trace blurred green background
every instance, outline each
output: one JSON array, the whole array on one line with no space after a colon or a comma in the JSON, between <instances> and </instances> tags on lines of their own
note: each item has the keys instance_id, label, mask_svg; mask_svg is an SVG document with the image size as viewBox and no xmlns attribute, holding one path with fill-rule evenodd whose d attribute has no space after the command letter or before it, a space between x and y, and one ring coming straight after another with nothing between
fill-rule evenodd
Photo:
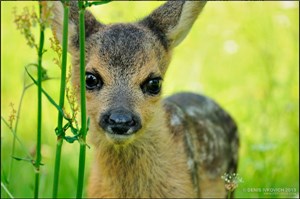
<instances>
[{"instance_id":1,"label":"blurred green background","mask_svg":"<svg viewBox=\"0 0 300 199\"><path fill-rule=\"evenodd\" d=\"M164 96L180 91L192 91L202 93L211 97L224 107L237 121L240 133L240 157L238 172L244 182L240 184L236 191L236 198L255 198L260 197L273 198L299 197L299 57L299 1L253 2L218 2L209 2L201 15L196 22L187 38L174 51L173 59L164 82ZM24 38L16 28L12 11L15 6L20 14L25 6L37 8L37 2L9 2L1 1L1 116L7 120L11 112L10 102L17 109L23 86L25 65L37 61L36 50L27 46ZM10 162L13 134L1 120L1 180L9 189L15 197L33 197L34 170L31 164L27 162L14 160L9 185L6 183ZM42 162L40 196L45 197L51 197L53 178L56 137L54 131L57 124L57 110L43 97L43 113ZM120 22L130 22L144 17L163 2L123 2L119 1L96 7L91 9L98 19L105 23ZM21 110L18 131L18 135L29 152L34 153L36 139L37 91L36 87L32 87L26 92ZM78 143L70 144L64 142L63 149L59 190L59 197L75 197L76 191L79 147ZM52 35L51 31L47 28L45 49L49 50L45 53L43 65L47 69L49 77L60 78L60 69L51 61L55 55L49 46L49 39ZM43 86L54 99L58 101L59 79L44 81ZM23 158L27 154L17 142L15 156ZM88 176L92 153L92 149L87 151L87 157L86 176ZM1 197L8 197L1 187ZM275 188L268 192L263 188ZM38 27L33 31L37 33Z\"/></svg>"}]
</instances>

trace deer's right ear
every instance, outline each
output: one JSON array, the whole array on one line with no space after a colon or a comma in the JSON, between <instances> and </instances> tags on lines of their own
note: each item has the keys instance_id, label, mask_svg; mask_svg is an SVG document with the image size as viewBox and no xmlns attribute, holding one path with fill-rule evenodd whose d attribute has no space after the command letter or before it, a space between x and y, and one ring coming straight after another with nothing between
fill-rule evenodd
<instances>
[{"instance_id":1,"label":"deer's right ear","mask_svg":"<svg viewBox=\"0 0 300 199\"><path fill-rule=\"evenodd\" d=\"M72 50L79 50L79 15L78 2L76 1L69 1L70 10L69 13L69 20L68 25L69 23L68 37L69 48L70 52L72 52ZM54 14L54 17L52 25L52 29L57 38L60 42L62 45L63 25L63 19L64 11L63 4L59 1L55 1L53 2L54 6L53 10ZM100 29L103 25L95 19L95 18L90 12L86 10L85 13L85 40L86 40L93 34L99 31Z\"/></svg>"}]
</instances>

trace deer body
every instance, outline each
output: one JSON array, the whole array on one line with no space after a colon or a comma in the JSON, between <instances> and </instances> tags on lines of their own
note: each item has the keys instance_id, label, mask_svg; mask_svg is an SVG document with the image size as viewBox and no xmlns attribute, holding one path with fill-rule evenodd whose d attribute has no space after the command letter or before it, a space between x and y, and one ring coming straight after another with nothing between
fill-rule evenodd
<instances>
[{"instance_id":1,"label":"deer body","mask_svg":"<svg viewBox=\"0 0 300 199\"><path fill-rule=\"evenodd\" d=\"M226 197L224 183L220 177L225 172L235 172L237 168L237 159L238 139L237 128L232 118L213 101L201 95L189 93L180 93L162 100L160 96L162 81L171 59L172 49L184 39L206 2L194 1L190 2L180 1L169 1L157 9L147 17L135 23L105 25L95 20L92 14L87 11L85 16L86 32L86 86L87 112L91 120L90 129L91 138L95 151L95 157L90 176L88 191L88 197L105 198L184 198L207 197ZM69 43L70 52L73 56L73 82L75 86L79 87L78 13L77 2L70 2ZM61 42L62 12L62 3L55 2L55 16L53 28Z\"/></svg>"}]
</instances>

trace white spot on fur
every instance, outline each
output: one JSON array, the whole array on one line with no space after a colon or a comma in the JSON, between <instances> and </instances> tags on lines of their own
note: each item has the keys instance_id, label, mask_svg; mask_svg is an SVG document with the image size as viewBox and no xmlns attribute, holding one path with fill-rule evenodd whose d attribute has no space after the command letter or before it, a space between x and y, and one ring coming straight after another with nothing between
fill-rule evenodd
<instances>
[{"instance_id":1,"label":"white spot on fur","mask_svg":"<svg viewBox=\"0 0 300 199\"><path fill-rule=\"evenodd\" d=\"M182 124L181 121L180 117L177 116L179 115L173 114L171 118L171 125L174 126L181 125Z\"/></svg>"},{"instance_id":2,"label":"white spot on fur","mask_svg":"<svg viewBox=\"0 0 300 199\"><path fill-rule=\"evenodd\" d=\"M194 164L194 160L191 158L189 158L187 163L188 165L188 167L191 171L192 169Z\"/></svg>"},{"instance_id":3,"label":"white spot on fur","mask_svg":"<svg viewBox=\"0 0 300 199\"><path fill-rule=\"evenodd\" d=\"M203 110L202 111L199 107L191 106L186 109L188 115L192 117L194 117L198 115L199 115L200 112L200 115Z\"/></svg>"},{"instance_id":4,"label":"white spot on fur","mask_svg":"<svg viewBox=\"0 0 300 199\"><path fill-rule=\"evenodd\" d=\"M186 108L187 114L192 117L197 117L201 115L204 116L208 113L213 113L215 111L216 107L216 105L212 102L214 101L208 100L205 102L205 106L190 106Z\"/></svg>"}]
</instances>

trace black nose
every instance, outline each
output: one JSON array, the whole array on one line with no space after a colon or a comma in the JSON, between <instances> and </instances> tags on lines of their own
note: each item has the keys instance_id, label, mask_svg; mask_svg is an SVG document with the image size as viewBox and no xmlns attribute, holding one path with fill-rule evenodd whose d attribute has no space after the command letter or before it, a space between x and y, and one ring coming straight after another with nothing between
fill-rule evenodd
<instances>
[{"instance_id":1,"label":"black nose","mask_svg":"<svg viewBox=\"0 0 300 199\"><path fill-rule=\"evenodd\" d=\"M123 109L118 109L112 110L103 115L100 120L100 126L109 133L123 135L127 134L128 135L133 133L140 129L140 120L138 116L127 110L122 108Z\"/></svg>"}]
</instances>

